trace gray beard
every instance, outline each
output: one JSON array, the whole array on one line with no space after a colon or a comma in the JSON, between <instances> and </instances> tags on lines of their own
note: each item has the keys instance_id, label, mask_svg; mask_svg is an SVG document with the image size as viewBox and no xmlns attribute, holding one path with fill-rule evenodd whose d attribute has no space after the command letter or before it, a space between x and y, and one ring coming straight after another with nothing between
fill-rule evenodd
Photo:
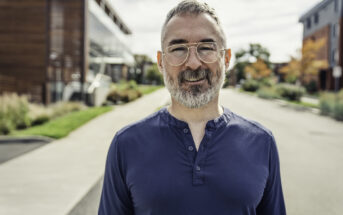
<instances>
[{"instance_id":1,"label":"gray beard","mask_svg":"<svg viewBox=\"0 0 343 215\"><path fill-rule=\"evenodd\" d=\"M211 80L214 82L211 84L209 84L209 88L203 92L201 92L201 88L198 86L193 86L192 85L191 90L183 90L177 85L180 84L180 77L177 84L175 81L171 79L171 78L164 70L164 82L171 95L171 97L175 99L175 100L183 105L188 108L200 108L206 105L218 96L220 90L223 85L224 81L224 76L225 78L224 72L221 72L218 80Z\"/></svg>"}]
</instances>

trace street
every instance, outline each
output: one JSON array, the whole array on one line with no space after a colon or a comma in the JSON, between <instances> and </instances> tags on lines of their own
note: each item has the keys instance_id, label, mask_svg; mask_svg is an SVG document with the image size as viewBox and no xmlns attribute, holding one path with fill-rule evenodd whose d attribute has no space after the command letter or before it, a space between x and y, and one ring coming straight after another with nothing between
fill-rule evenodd
<instances>
[{"instance_id":1,"label":"street","mask_svg":"<svg viewBox=\"0 0 343 215\"><path fill-rule=\"evenodd\" d=\"M44 146L1 164L0 169L1 178L0 183L0 214L8 214L15 215L24 213L30 214L85 214L95 214L98 206L105 160L109 144L115 132L124 126L142 118L155 111L162 105L167 103L169 97L166 89L162 89L137 101L116 108L115 110L98 117L70 134L68 137L54 141ZM335 120L306 111L301 111L285 106L281 102L264 100L248 94L238 92L232 89L222 89L220 103L234 112L249 119L257 121L272 131L276 139L280 158L282 182L288 215L340 215L343 208L343 123Z\"/></svg>"},{"instance_id":2,"label":"street","mask_svg":"<svg viewBox=\"0 0 343 215\"><path fill-rule=\"evenodd\" d=\"M342 214L343 208L343 123L334 120L328 117L318 115L305 111L299 111L284 106L278 102L265 100L229 89L224 89L221 93L221 99L220 103L234 112L249 119L255 120L271 130L276 138L280 159L283 188L286 204L287 214L292 215L338 215Z\"/></svg>"}]
</instances>

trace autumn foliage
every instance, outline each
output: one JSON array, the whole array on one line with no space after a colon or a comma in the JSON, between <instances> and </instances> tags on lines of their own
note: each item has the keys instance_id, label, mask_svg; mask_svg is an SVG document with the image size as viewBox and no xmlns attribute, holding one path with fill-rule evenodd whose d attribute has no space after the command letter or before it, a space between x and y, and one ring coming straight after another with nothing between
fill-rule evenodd
<instances>
[{"instance_id":1,"label":"autumn foliage","mask_svg":"<svg viewBox=\"0 0 343 215\"><path fill-rule=\"evenodd\" d=\"M280 69L280 73L285 74L286 80L290 81L295 80L299 80L301 84L305 84L312 80L317 80L318 73L320 69L325 69L328 65L327 60L319 59L318 55L321 50L320 50L324 45L327 41L324 39L320 39L316 41L312 40L308 40L304 43L302 48L299 52L297 57L292 57L289 63L285 66Z\"/></svg>"},{"instance_id":2,"label":"autumn foliage","mask_svg":"<svg viewBox=\"0 0 343 215\"><path fill-rule=\"evenodd\" d=\"M257 59L256 62L255 62L250 65L246 66L244 70L246 75L251 77L252 78L256 80L261 80L270 76L272 72L271 69L269 69L266 63L261 59Z\"/></svg>"}]
</instances>

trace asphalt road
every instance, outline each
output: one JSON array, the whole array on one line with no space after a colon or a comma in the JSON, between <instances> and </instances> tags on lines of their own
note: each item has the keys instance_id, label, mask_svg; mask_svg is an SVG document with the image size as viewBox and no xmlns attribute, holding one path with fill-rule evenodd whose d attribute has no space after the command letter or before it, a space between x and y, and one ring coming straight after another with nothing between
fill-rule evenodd
<instances>
[{"instance_id":1,"label":"asphalt road","mask_svg":"<svg viewBox=\"0 0 343 215\"><path fill-rule=\"evenodd\" d=\"M51 139L47 138L38 138L34 137L22 138L0 137L0 164L15 158L26 153L38 148L52 141Z\"/></svg>"},{"instance_id":2,"label":"asphalt road","mask_svg":"<svg viewBox=\"0 0 343 215\"><path fill-rule=\"evenodd\" d=\"M264 100L232 90L222 90L220 103L234 112L249 119L257 121L272 130L277 142L281 165L281 174L284 193L288 215L341 215L343 210L343 123L334 120L330 118L318 115L308 111L292 109L279 102Z\"/></svg>"}]
</instances>

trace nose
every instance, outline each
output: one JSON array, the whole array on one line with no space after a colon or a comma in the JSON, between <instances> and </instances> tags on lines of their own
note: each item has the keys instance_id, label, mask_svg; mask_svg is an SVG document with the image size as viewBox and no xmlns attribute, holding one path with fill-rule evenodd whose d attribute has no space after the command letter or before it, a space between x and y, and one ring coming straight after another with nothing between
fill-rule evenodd
<instances>
[{"instance_id":1,"label":"nose","mask_svg":"<svg viewBox=\"0 0 343 215\"><path fill-rule=\"evenodd\" d=\"M192 46L193 47L189 47L189 52L187 60L186 58L185 66L193 70L195 70L199 68L200 66L201 68L202 63L198 57L196 51L196 47Z\"/></svg>"}]
</instances>

